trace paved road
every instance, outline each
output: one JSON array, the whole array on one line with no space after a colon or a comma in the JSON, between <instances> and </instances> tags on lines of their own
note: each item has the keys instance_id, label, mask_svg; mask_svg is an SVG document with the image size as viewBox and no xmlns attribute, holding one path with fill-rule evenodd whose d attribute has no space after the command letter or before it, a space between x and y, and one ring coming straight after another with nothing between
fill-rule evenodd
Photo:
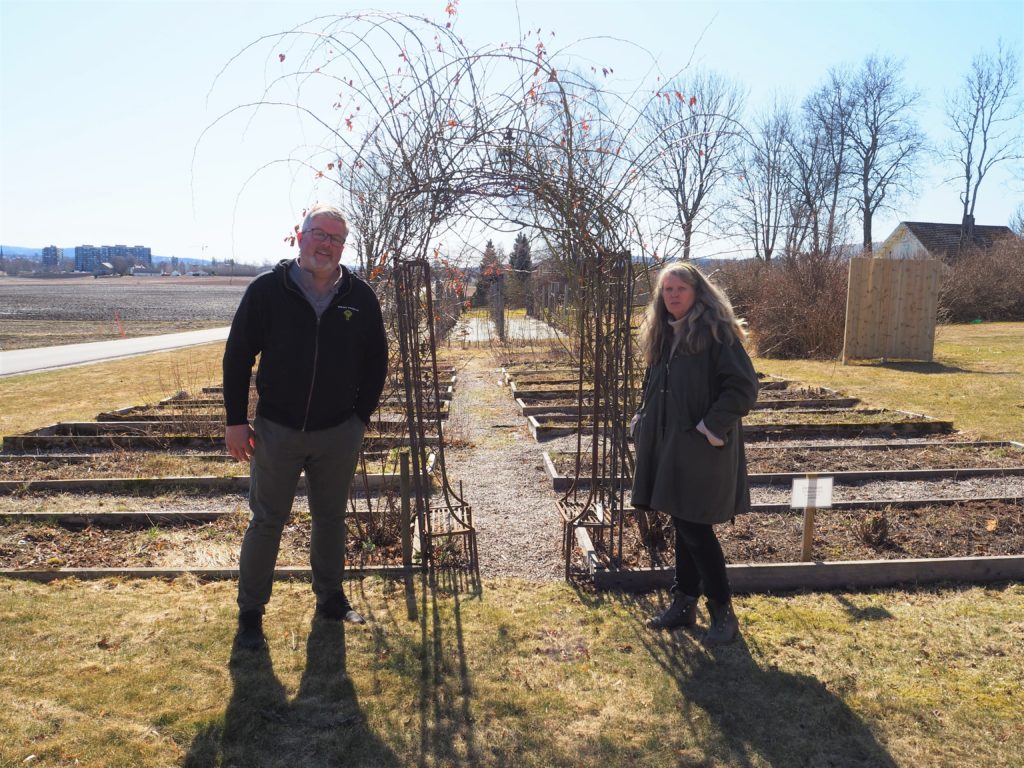
<instances>
[{"instance_id":1,"label":"paved road","mask_svg":"<svg viewBox=\"0 0 1024 768\"><path fill-rule=\"evenodd\" d=\"M228 336L229 326L171 334L96 342L18 350L0 351L0 376L4 376L86 364L125 357L225 340Z\"/></svg>"}]
</instances>

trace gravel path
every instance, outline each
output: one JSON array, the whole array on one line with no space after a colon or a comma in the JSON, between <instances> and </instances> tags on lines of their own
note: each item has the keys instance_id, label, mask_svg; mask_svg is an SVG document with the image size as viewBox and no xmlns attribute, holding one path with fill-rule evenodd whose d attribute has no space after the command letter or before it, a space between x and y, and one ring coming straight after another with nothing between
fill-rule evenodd
<instances>
[{"instance_id":1,"label":"gravel path","mask_svg":"<svg viewBox=\"0 0 1024 768\"><path fill-rule=\"evenodd\" d=\"M448 474L453 483L462 482L464 498L472 507L477 538L481 575L485 577L508 576L537 581L558 580L564 578L564 560L561 553L561 520L555 505L558 499L543 468L542 453L545 448L530 437L524 418L518 414L508 389L500 385L498 368L487 349L469 351L455 389L447 428L452 444L446 450Z\"/></svg>"}]
</instances>

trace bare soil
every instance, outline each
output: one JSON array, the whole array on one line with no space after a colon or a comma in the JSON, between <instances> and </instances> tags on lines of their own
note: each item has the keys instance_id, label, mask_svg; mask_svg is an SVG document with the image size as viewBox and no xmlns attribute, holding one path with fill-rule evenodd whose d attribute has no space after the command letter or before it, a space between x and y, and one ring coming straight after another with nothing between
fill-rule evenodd
<instances>
[{"instance_id":1,"label":"bare soil","mask_svg":"<svg viewBox=\"0 0 1024 768\"><path fill-rule=\"evenodd\" d=\"M751 425L774 424L832 424L836 423L877 424L917 422L924 420L918 415L886 410L838 408L834 409L807 409L796 408L781 410L752 410L743 420L745 424Z\"/></svg>"},{"instance_id":2,"label":"bare soil","mask_svg":"<svg viewBox=\"0 0 1024 768\"><path fill-rule=\"evenodd\" d=\"M18 570L72 568L237 568L241 542L248 520L248 511L243 502L232 505L226 515L212 522L154 526L113 528L94 526L82 528L51 523L6 523L0 527L0 567ZM355 519L350 519L346 561L349 566L391 564L401 562L400 540L394 534L360 538ZM282 537L278 566L308 567L309 540L311 527L308 512L294 514Z\"/></svg>"},{"instance_id":3,"label":"bare soil","mask_svg":"<svg viewBox=\"0 0 1024 768\"><path fill-rule=\"evenodd\" d=\"M33 457L29 459L7 460L0 459L0 480L8 481L51 480L65 479L185 476L218 476L248 474L248 467L229 458L212 458L207 455L173 454L166 452L120 451L99 453L92 456L86 461L70 461L56 457Z\"/></svg>"},{"instance_id":4,"label":"bare soil","mask_svg":"<svg viewBox=\"0 0 1024 768\"><path fill-rule=\"evenodd\" d=\"M880 510L819 510L816 520L813 556L815 560L868 560L1013 555L1024 553L1024 504L995 501L972 501L955 504L938 504L912 509L890 507ZM755 512L738 516L733 523L715 527L729 563L799 563L802 538L802 512L790 513ZM649 567L653 564L672 566L671 524L667 515L654 513L650 516L654 525L649 548L643 545L635 518L625 526L623 563L631 567Z\"/></svg>"},{"instance_id":5,"label":"bare soil","mask_svg":"<svg viewBox=\"0 0 1024 768\"><path fill-rule=\"evenodd\" d=\"M949 442L933 445L895 444L889 449L866 448L849 445L837 445L826 450L814 449L804 445L784 446L768 443L752 443L745 445L749 473L852 471L875 471L978 467L1007 468L1024 466L1024 450L1010 446L1002 447L975 446L964 443ZM561 452L550 454L559 474L568 475L575 471L575 454Z\"/></svg>"}]
</instances>

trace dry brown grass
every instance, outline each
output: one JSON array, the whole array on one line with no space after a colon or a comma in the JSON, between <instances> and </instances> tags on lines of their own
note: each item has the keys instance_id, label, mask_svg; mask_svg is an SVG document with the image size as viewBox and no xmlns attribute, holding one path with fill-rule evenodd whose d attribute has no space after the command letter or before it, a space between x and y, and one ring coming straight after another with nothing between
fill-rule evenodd
<instances>
[{"instance_id":1,"label":"dry brown grass","mask_svg":"<svg viewBox=\"0 0 1024 768\"><path fill-rule=\"evenodd\" d=\"M219 384L221 380L220 366L224 345L220 342L179 350L156 353L96 364L0 378L0 436L18 434L63 420L93 420L99 412L158 401L181 389L196 392L203 386Z\"/></svg>"},{"instance_id":2,"label":"dry brown grass","mask_svg":"<svg viewBox=\"0 0 1024 768\"><path fill-rule=\"evenodd\" d=\"M19 765L31 754L36 765L215 766L568 766L968 766L1007 768L1024 762L1021 647L1024 588L1007 587L738 598L737 604L746 642L709 655L687 633L653 634L642 623L660 599L578 593L563 584L538 585L509 580L485 582L478 597L459 579L441 574L439 585L370 579L349 585L350 596L371 621L364 629L311 623L313 600L307 583L279 583L265 619L271 653L230 656L235 609L233 583L107 581L42 585L1 580L0 642L6 655L0 678L7 705L0 710L0 765Z\"/></svg>"}]
</instances>

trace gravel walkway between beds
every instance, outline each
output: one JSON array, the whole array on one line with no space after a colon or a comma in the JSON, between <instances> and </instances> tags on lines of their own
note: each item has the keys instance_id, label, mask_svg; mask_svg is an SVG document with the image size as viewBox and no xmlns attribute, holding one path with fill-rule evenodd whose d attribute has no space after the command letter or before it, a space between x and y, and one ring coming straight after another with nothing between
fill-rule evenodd
<instances>
[{"instance_id":1,"label":"gravel walkway between beds","mask_svg":"<svg viewBox=\"0 0 1024 768\"><path fill-rule=\"evenodd\" d=\"M454 485L462 481L465 501L472 506L478 546L480 573L484 578L507 576L536 581L558 580L564 577L564 560L561 553L561 519L555 505L558 499L543 468L542 453L545 447L535 442L529 434L525 418L518 414L509 390L500 384L498 368L488 350L475 350L464 359L465 367L459 370L447 428L451 444L446 449L448 475Z\"/></svg>"}]
</instances>

